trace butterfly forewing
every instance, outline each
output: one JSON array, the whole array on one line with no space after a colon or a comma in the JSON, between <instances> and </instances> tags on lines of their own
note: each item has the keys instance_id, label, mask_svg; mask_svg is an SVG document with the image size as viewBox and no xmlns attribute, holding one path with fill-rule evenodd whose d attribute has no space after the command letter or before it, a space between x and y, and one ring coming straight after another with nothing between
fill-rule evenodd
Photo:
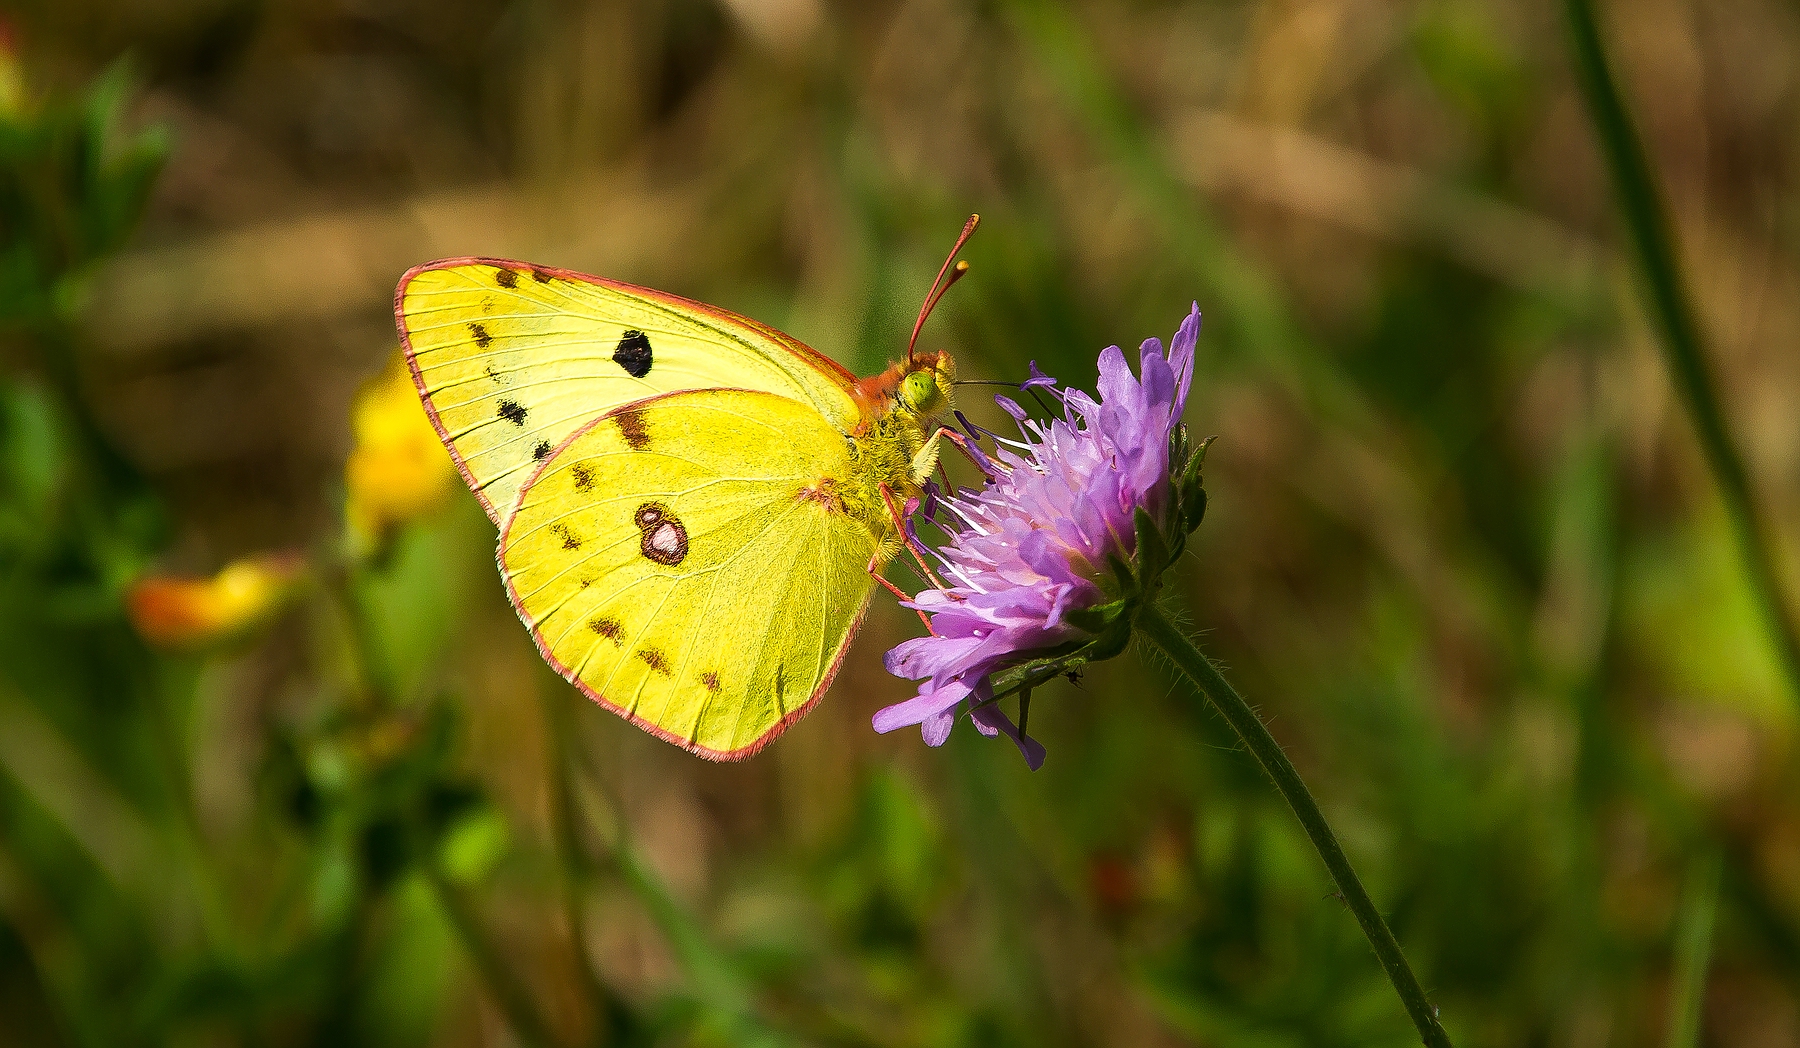
<instances>
[{"instance_id":1,"label":"butterfly forewing","mask_svg":"<svg viewBox=\"0 0 1800 1048\"><path fill-rule=\"evenodd\" d=\"M647 289L565 271L500 260L473 259L430 263L406 275L397 290L396 309L407 357L428 410L470 484L495 522L504 523L525 480L569 435L617 406L674 390L723 387L776 393L800 403L844 432L854 427L857 409L849 394L854 378L834 362L780 332L719 309Z\"/></svg>"},{"instance_id":2,"label":"butterfly forewing","mask_svg":"<svg viewBox=\"0 0 1800 1048\"><path fill-rule=\"evenodd\" d=\"M615 411L588 426L552 455L524 488L502 535L500 561L513 602L550 662L591 697L669 740L708 757L734 759L754 752L811 706L828 685L874 585L865 568L878 547L867 526L844 513L833 494L851 474L845 438L814 407L771 393L735 390L679 392Z\"/></svg>"}]
</instances>

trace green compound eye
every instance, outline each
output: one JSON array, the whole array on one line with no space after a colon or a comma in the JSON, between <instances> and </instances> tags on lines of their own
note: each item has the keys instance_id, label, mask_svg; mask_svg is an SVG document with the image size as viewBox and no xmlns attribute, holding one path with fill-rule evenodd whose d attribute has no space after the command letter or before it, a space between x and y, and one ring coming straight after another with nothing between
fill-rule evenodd
<instances>
[{"instance_id":1,"label":"green compound eye","mask_svg":"<svg viewBox=\"0 0 1800 1048\"><path fill-rule=\"evenodd\" d=\"M906 376L901 385L900 398L904 406L910 411L916 414L927 414L934 411L943 397L932 373L921 371L916 371Z\"/></svg>"}]
</instances>

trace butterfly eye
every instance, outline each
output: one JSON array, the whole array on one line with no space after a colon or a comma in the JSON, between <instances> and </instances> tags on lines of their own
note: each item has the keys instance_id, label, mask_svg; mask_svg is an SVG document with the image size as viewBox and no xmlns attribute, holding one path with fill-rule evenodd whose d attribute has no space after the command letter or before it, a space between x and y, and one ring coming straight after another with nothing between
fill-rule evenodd
<instances>
[{"instance_id":1,"label":"butterfly eye","mask_svg":"<svg viewBox=\"0 0 1800 1048\"><path fill-rule=\"evenodd\" d=\"M900 399L909 412L919 415L933 414L942 404L942 393L932 373L925 371L915 371L904 378L900 390Z\"/></svg>"}]
</instances>

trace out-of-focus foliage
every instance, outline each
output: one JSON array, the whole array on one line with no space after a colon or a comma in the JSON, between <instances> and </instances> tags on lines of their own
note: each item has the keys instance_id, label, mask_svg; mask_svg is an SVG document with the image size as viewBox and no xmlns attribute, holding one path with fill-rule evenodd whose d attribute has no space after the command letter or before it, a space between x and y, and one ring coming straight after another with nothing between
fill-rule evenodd
<instances>
[{"instance_id":1,"label":"out-of-focus foliage","mask_svg":"<svg viewBox=\"0 0 1800 1048\"><path fill-rule=\"evenodd\" d=\"M8 9L0 89L0 1038L24 1045L300 1044L1411 1045L1416 1036L1291 815L1199 699L1139 651L1037 689L1030 723L1051 753L1041 773L964 732L939 751L869 730L869 715L908 693L878 662L918 621L880 600L826 702L761 757L734 767L702 763L585 704L541 664L494 576L492 525L460 491L392 364L391 290L401 271L432 256L512 255L657 286L758 316L869 374L902 348L914 308L966 213L983 213L972 268L925 333L969 377L1020 380L1029 362L1085 386L1100 347L1167 333L1197 298L1206 317L1189 428L1209 434L1207 519L1167 578L1168 599L1267 718L1319 795L1459 1045L1662 1045L1675 1016L1695 1016L1704 1045L1800 1043L1800 802L1794 716L1713 486L1652 344L1559 21L1541 5L1507 0L1213 0L1196 4L770 0L26 2ZM1600 22L1669 202L1725 412L1782 543L1800 523L1795 222L1800 21L1769 0L1603 3ZM131 618L149 591L223 626L188 644L152 645ZM232 563L272 569L250 592L230 587Z\"/></svg>"}]
</instances>

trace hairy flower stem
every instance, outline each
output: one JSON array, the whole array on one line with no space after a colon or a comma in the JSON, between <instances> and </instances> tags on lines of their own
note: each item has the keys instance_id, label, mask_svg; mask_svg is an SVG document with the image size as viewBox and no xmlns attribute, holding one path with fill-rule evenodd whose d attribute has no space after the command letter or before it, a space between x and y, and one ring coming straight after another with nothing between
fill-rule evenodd
<instances>
[{"instance_id":1,"label":"hairy flower stem","mask_svg":"<svg viewBox=\"0 0 1800 1048\"><path fill-rule=\"evenodd\" d=\"M1258 716L1187 636L1171 624L1153 605L1146 605L1139 613L1137 626L1201 691L1219 711L1269 775L1298 818L1331 875L1345 904L1354 913L1427 1048L1452 1048L1451 1043L1386 922L1368 896L1337 839L1303 780Z\"/></svg>"}]
</instances>

